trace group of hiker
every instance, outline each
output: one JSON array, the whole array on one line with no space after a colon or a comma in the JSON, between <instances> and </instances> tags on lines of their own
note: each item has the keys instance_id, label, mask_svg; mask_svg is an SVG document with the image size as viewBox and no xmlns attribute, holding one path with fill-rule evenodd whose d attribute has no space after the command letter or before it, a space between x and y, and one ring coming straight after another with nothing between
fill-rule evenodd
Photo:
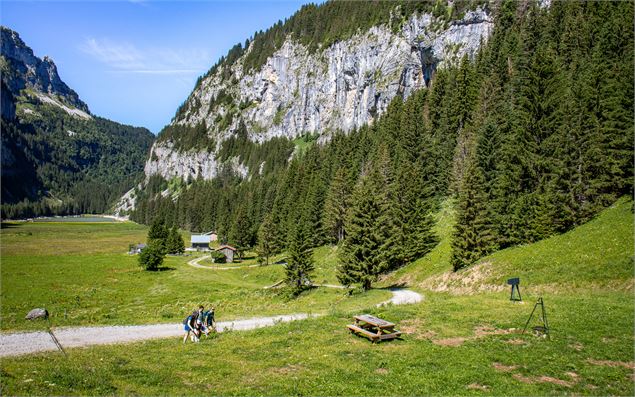
<instances>
[{"instance_id":1,"label":"group of hiker","mask_svg":"<svg viewBox=\"0 0 635 397\"><path fill-rule=\"evenodd\" d=\"M185 344L189 336L192 342L199 342L202 335L209 336L209 332L216 331L215 324L215 310L212 306L209 311L205 311L202 305L183 321L185 334L183 340Z\"/></svg>"}]
</instances>

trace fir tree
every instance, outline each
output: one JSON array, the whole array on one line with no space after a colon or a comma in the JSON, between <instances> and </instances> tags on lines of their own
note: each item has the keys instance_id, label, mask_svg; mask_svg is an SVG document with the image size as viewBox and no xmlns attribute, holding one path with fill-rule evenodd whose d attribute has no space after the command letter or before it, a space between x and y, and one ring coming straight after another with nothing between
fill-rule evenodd
<instances>
[{"instance_id":1,"label":"fir tree","mask_svg":"<svg viewBox=\"0 0 635 397\"><path fill-rule=\"evenodd\" d=\"M487 198L483 190L484 177L481 170L472 157L467 165L457 201L457 219L452 241L452 252L451 263L455 271L472 264L490 250L493 242L486 205Z\"/></svg>"},{"instance_id":2,"label":"fir tree","mask_svg":"<svg viewBox=\"0 0 635 397\"><path fill-rule=\"evenodd\" d=\"M341 243L345 236L345 225L346 215L348 210L351 193L351 187L346 169L342 167L337 170L329 188L324 206L324 218L323 222L329 242Z\"/></svg>"},{"instance_id":3,"label":"fir tree","mask_svg":"<svg viewBox=\"0 0 635 397\"><path fill-rule=\"evenodd\" d=\"M170 229L166 242L166 249L167 253L172 254L182 254L185 250L185 244L183 239L176 226L175 226Z\"/></svg>"},{"instance_id":4,"label":"fir tree","mask_svg":"<svg viewBox=\"0 0 635 397\"><path fill-rule=\"evenodd\" d=\"M386 239L385 228L382 222L385 218L386 205L385 194L382 193L385 186L382 185L383 178L379 166L374 166L369 174L361 176L355 187L352 197L351 204L345 227L347 232L342 247L337 278L343 285L348 286L359 282L364 290L370 289L372 282L376 280L379 275L388 269L389 265L381 249Z\"/></svg>"},{"instance_id":5,"label":"fir tree","mask_svg":"<svg viewBox=\"0 0 635 397\"><path fill-rule=\"evenodd\" d=\"M154 242L157 248L158 246L164 255L167 248L167 241L169 233L169 230L166 226L162 218L155 218L148 232L148 236L147 237L148 241L148 245Z\"/></svg>"},{"instance_id":6,"label":"fir tree","mask_svg":"<svg viewBox=\"0 0 635 397\"><path fill-rule=\"evenodd\" d=\"M382 253L391 269L401 266L423 256L433 248L437 240L433 229L434 225L434 220L432 216L432 197L421 193L422 176L415 164L406 161L401 164L391 190L398 192L392 195L389 207L386 211L384 226L387 231L387 237L382 248Z\"/></svg>"},{"instance_id":7,"label":"fir tree","mask_svg":"<svg viewBox=\"0 0 635 397\"><path fill-rule=\"evenodd\" d=\"M271 214L267 214L264 218L259 227L257 237L258 242L256 250L261 262L265 263L265 265L269 265L269 258L274 253L272 244L274 239L273 232L273 223Z\"/></svg>"},{"instance_id":8,"label":"fir tree","mask_svg":"<svg viewBox=\"0 0 635 397\"><path fill-rule=\"evenodd\" d=\"M142 250L138 257L139 265L146 270L151 271L157 271L163 262L164 256L164 247L161 242L162 240L155 239L150 241L149 241L148 245Z\"/></svg>"},{"instance_id":9,"label":"fir tree","mask_svg":"<svg viewBox=\"0 0 635 397\"><path fill-rule=\"evenodd\" d=\"M308 230L305 226L301 219L294 228L288 254L288 262L285 268L285 282L290 287L292 294L296 296L311 285L311 274L314 270L314 266Z\"/></svg>"}]
</instances>

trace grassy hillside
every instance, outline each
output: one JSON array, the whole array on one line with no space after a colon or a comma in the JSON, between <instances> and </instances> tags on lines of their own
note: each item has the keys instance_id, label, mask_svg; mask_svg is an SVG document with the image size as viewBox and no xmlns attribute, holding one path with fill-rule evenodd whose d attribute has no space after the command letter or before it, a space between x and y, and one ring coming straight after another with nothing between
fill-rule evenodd
<instances>
[{"instance_id":1,"label":"grassy hillside","mask_svg":"<svg viewBox=\"0 0 635 397\"><path fill-rule=\"evenodd\" d=\"M535 243L502 250L480 260L476 265L456 273L452 272L449 263L449 234L442 235L442 242L431 254L409 267L397 273L399 280L417 285L421 288L459 293L472 293L478 291L496 291L507 290L506 279L519 276L521 280L521 291L527 290L568 293L571 289L602 289L632 291L633 287L635 244L633 233L633 201L623 198L602 212L593 220L564 234L555 236ZM442 219L441 226L445 227L449 222Z\"/></svg>"}]
</instances>

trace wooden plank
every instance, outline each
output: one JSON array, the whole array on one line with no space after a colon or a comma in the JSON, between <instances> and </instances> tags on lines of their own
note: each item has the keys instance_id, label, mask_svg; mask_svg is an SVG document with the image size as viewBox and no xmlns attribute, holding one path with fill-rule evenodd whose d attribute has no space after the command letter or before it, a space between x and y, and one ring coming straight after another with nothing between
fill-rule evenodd
<instances>
[{"instance_id":1,"label":"wooden plank","mask_svg":"<svg viewBox=\"0 0 635 397\"><path fill-rule=\"evenodd\" d=\"M394 331L396 332L381 335L380 338L380 340L387 340L394 339L400 337L401 333L400 331Z\"/></svg>"},{"instance_id":2,"label":"wooden plank","mask_svg":"<svg viewBox=\"0 0 635 397\"><path fill-rule=\"evenodd\" d=\"M379 335L375 334L357 326L352 324L346 326L353 332L358 333L359 333L373 341L377 340L379 337Z\"/></svg>"},{"instance_id":3,"label":"wooden plank","mask_svg":"<svg viewBox=\"0 0 635 397\"><path fill-rule=\"evenodd\" d=\"M355 320L360 321L362 321L373 325L379 328L386 328L393 327L396 325L395 324L376 317L371 315L365 314L362 315L354 316Z\"/></svg>"}]
</instances>

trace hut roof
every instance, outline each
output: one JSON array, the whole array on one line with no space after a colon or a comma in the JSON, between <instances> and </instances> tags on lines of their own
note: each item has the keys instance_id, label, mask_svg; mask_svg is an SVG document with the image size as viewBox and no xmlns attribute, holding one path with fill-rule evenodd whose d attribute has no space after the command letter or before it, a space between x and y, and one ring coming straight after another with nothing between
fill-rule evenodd
<instances>
[{"instance_id":1,"label":"hut roof","mask_svg":"<svg viewBox=\"0 0 635 397\"><path fill-rule=\"evenodd\" d=\"M191 238L191 243L210 243L210 236L208 235L192 235Z\"/></svg>"},{"instance_id":2,"label":"hut roof","mask_svg":"<svg viewBox=\"0 0 635 397\"><path fill-rule=\"evenodd\" d=\"M222 245L216 250L219 251L226 248L229 249L233 251L237 251L237 249L231 246L227 245Z\"/></svg>"}]
</instances>

